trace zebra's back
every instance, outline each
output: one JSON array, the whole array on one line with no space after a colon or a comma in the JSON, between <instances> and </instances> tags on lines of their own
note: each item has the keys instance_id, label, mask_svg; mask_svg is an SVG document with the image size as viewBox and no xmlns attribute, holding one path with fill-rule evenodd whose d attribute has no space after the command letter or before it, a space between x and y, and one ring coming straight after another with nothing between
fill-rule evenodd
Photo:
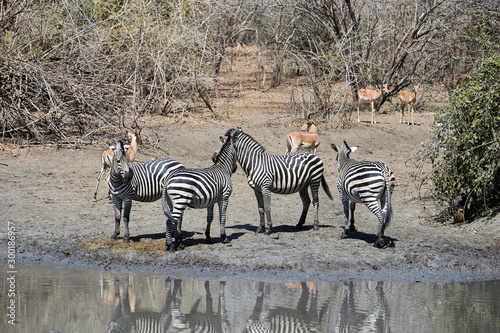
<instances>
[{"instance_id":1,"label":"zebra's back","mask_svg":"<svg viewBox=\"0 0 500 333\"><path fill-rule=\"evenodd\" d=\"M225 189L232 190L231 177L222 171L215 168L208 168L206 169L186 169L175 172L172 176L167 179L167 190L170 196L175 197L183 197L191 199L189 206L193 208L205 208L218 202Z\"/></svg>"},{"instance_id":2,"label":"zebra's back","mask_svg":"<svg viewBox=\"0 0 500 333\"><path fill-rule=\"evenodd\" d=\"M347 196L349 200L360 203L362 202L366 202L366 200L373 201L380 199L384 194L386 186L386 182L388 179L390 186L394 187L395 178L388 166L381 162L361 161L353 161L352 163L346 164L345 168L339 173L338 184L341 186L343 194Z\"/></svg>"},{"instance_id":3,"label":"zebra's back","mask_svg":"<svg viewBox=\"0 0 500 333\"><path fill-rule=\"evenodd\" d=\"M267 161L269 173L272 177L272 183L271 190L273 193L284 194L288 194L295 193L308 186L313 182L320 181L323 174L324 166L322 160L317 156L308 152L296 152L296 153L285 155L268 155L268 161Z\"/></svg>"},{"instance_id":4,"label":"zebra's back","mask_svg":"<svg viewBox=\"0 0 500 333\"><path fill-rule=\"evenodd\" d=\"M161 159L150 162L138 163L131 164L131 168L133 172L133 177L131 183L134 190L133 200L144 202L148 202L155 201L161 198L162 194L162 190L166 179L170 174L176 170L184 169L184 166L179 162L172 159Z\"/></svg>"}]
</instances>

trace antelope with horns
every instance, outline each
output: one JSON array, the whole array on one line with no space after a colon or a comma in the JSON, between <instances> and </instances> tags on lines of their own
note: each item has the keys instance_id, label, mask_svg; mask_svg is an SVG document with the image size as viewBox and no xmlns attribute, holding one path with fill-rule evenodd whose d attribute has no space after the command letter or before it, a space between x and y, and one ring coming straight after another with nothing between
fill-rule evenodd
<instances>
[{"instance_id":1,"label":"antelope with horns","mask_svg":"<svg viewBox=\"0 0 500 333\"><path fill-rule=\"evenodd\" d=\"M287 154L295 152L299 150L305 150L309 151L315 155L320 142L317 130L317 127L310 117L320 111L318 111L308 115L306 123L301 127L301 131L297 131L291 132L287 134Z\"/></svg>"},{"instance_id":2,"label":"antelope with horns","mask_svg":"<svg viewBox=\"0 0 500 333\"><path fill-rule=\"evenodd\" d=\"M371 101L372 116L371 120L371 124L375 124L376 123L375 118L375 105L381 97L384 91L389 92L387 85L388 84L384 84L379 90L367 89L359 89L357 93L358 97L358 105L357 109L358 113L358 122L360 122L360 106L361 102L366 101Z\"/></svg>"},{"instance_id":3,"label":"antelope with horns","mask_svg":"<svg viewBox=\"0 0 500 333\"><path fill-rule=\"evenodd\" d=\"M401 102L400 113L400 123L408 123L408 125L414 125L414 103L415 105L417 100L416 97L419 88L419 84L414 87L414 92L410 92L405 90L401 90L398 94L398 96ZM407 114L408 118L408 122L404 122L404 112L405 106L408 106L408 110ZM411 114L411 123L410 120L410 112Z\"/></svg>"},{"instance_id":4,"label":"antelope with horns","mask_svg":"<svg viewBox=\"0 0 500 333\"><path fill-rule=\"evenodd\" d=\"M109 148L103 152L101 159L102 163L102 167L100 173L98 177L96 186L94 194L94 202L98 200L96 199L100 181L105 172L110 168L112 159L114 154L111 148ZM134 162L138 147L137 137L134 133L128 132L128 136L130 140L130 145L125 145L127 150L126 154L128 155L130 162ZM110 182L109 181L109 172L106 178L106 183Z\"/></svg>"}]
</instances>

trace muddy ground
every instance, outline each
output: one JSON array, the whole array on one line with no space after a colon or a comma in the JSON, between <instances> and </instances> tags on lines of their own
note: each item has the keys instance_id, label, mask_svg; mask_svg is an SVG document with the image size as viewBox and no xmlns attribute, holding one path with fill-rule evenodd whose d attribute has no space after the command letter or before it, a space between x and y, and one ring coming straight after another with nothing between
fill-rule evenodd
<instances>
[{"instance_id":1,"label":"muddy ground","mask_svg":"<svg viewBox=\"0 0 500 333\"><path fill-rule=\"evenodd\" d=\"M132 242L109 241L114 228L113 208L106 196L106 184L102 182L97 203L92 200L100 165L100 156L106 146L103 142L91 145L65 146L59 149L53 146L20 148L9 144L0 146L0 213L4 222L0 230L2 260L7 259L7 229L9 224L15 226L17 239L17 261L53 262L101 267L108 269L129 269L166 273L233 275L253 275L266 278L335 280L340 279L374 279L410 281L431 280L457 281L500 278L500 216L495 214L469 224L450 224L451 220L441 221L435 218L443 209L426 190L418 192L410 176L414 170L407 166L428 136L435 106L430 99L424 100L415 116L416 126L399 125L399 115L389 103L385 105L376 125L369 124L370 114L366 106L361 115L363 121L343 128L333 126L330 121L318 121L321 144L317 153L324 161L326 178L335 199L331 202L322 190L320 194L320 230L312 231L312 211L301 231L294 229L302 209L299 195L272 195L272 213L276 238L254 234L259 219L255 197L240 167L233 177L234 190L229 202L227 230L231 243L227 245L220 242L217 213L212 228L213 245L204 244L205 210L188 209L184 215L183 232L186 248L174 253L166 252L164 242L165 222L160 203L133 203L130 227ZM226 80L239 80L238 94L217 104L222 115L217 120L206 113L148 117L142 121L143 132L149 139L158 137L158 149L139 147L138 162L164 157L176 159L189 168L209 167L213 153L219 146L219 137L229 129L239 126L262 144L269 153L282 154L286 151L285 134L301 126L285 108L290 100L290 90L287 84L275 89L259 89L248 63L239 70L224 73ZM347 239L339 239L344 221L341 201L336 188L337 170L334 151L330 147L331 141L340 146L342 140L361 147L351 157L361 160L379 160L388 164L396 176L397 184L393 197L394 214L392 223L386 232L387 248L379 249L373 247L377 225L376 217L365 207L358 205L356 215L358 232Z\"/></svg>"}]
</instances>

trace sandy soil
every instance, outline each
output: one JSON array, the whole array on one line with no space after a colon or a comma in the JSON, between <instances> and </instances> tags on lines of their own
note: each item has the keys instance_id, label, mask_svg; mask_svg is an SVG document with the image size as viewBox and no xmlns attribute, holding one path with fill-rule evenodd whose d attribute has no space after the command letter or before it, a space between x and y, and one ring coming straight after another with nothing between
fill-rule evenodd
<instances>
[{"instance_id":1,"label":"sandy soil","mask_svg":"<svg viewBox=\"0 0 500 333\"><path fill-rule=\"evenodd\" d=\"M495 215L464 225L437 222L435 216L443 209L426 193L419 193L409 177L414 170L407 165L427 138L433 114L429 103L416 113L417 126L401 125L392 105L386 104L375 126L363 121L343 129L333 127L329 122L318 122L321 144L317 153L324 161L326 178L335 199L331 202L322 190L320 196L320 231L312 231L312 211L301 231L294 229L302 209L299 195L272 195L272 215L277 239L255 234L259 219L255 197L240 167L233 177L234 191L229 203L227 229L231 243L227 245L220 242L217 214L212 227L213 245L204 244L206 210L187 209L184 217L183 232L186 248L174 253L166 252L164 243L165 219L161 210L161 202L133 204L130 227L132 241L126 245L120 240L113 243L109 240L114 228L113 208L106 196L105 182L101 184L97 202L93 202L93 193L100 167L100 156L106 144L56 149L52 147L15 149L11 146L0 146L0 211L4 221L0 233L1 244L6 244L8 222L15 226L17 234L17 260L82 264L111 269L129 269L171 273L179 270L189 274L253 275L274 278L333 280L337 279L438 280L500 279L500 216ZM265 146L269 153L282 154L286 151L285 134L300 125L284 110L291 97L286 85L273 90L259 90L247 64L247 71L225 73L228 79L241 78L237 96L219 104L220 112L229 115L217 120L201 115L178 118L154 116L145 120L143 134L159 138L158 150L139 148L138 162L164 157L176 159L189 168L209 167L213 153L219 146L219 138L227 129L239 126ZM356 214L358 232L348 239L339 239L344 220L341 202L336 187L337 168L331 142L340 145L343 140L360 147L351 157L361 160L379 160L388 164L396 176L397 184L393 197L394 214L392 223L386 232L388 246L383 249L373 248L378 220L366 207L358 206ZM361 119L370 120L370 114L366 106ZM2 246L2 260L7 259L7 248Z\"/></svg>"}]
</instances>

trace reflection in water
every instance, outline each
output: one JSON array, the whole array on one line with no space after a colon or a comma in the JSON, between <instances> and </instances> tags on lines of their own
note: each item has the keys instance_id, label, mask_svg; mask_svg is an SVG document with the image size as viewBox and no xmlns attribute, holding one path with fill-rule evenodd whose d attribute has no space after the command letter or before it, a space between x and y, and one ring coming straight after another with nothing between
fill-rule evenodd
<instances>
[{"instance_id":1,"label":"reflection in water","mask_svg":"<svg viewBox=\"0 0 500 333\"><path fill-rule=\"evenodd\" d=\"M166 287L165 305L162 312L144 311L138 311L132 310L131 298L128 297L131 292L129 285L129 276L125 276L124 294L120 293L119 281L116 277L114 280L114 304L111 315L111 319L108 325L108 333L114 333L137 332L180 332L186 327L179 309L181 297L180 292L180 280L175 279L174 282L173 292L171 289L171 279L167 278L165 283Z\"/></svg>"},{"instance_id":2,"label":"reflection in water","mask_svg":"<svg viewBox=\"0 0 500 333\"><path fill-rule=\"evenodd\" d=\"M108 328L108 333L143 332L153 333L161 332L231 332L229 323L225 317L226 315L224 293L224 286L225 282L220 282L219 297L217 311L213 313L213 301L210 289L210 284L208 280L204 282L206 308L203 312L200 309L201 298L196 299L193 303L189 313L181 313L182 287L180 279L173 279L173 288L172 285L172 278L168 277L165 280L165 286L166 292L164 308L162 312L146 311L132 311L128 294L132 291L129 288L129 276L125 277L124 295L119 291L123 290L118 286L120 282L116 278L114 282L114 304Z\"/></svg>"},{"instance_id":3,"label":"reflection in water","mask_svg":"<svg viewBox=\"0 0 500 333\"><path fill-rule=\"evenodd\" d=\"M343 282L342 300L342 304L338 313L338 322L337 326L340 328L339 332L349 332L349 328L356 327L357 332L391 332L389 325L390 321L390 308L387 303L384 291L384 282L371 282L369 288L375 285L374 290L370 290L370 294L373 298L368 302L360 298L355 283L351 282ZM361 307L364 311L358 311Z\"/></svg>"},{"instance_id":4,"label":"reflection in water","mask_svg":"<svg viewBox=\"0 0 500 333\"><path fill-rule=\"evenodd\" d=\"M316 302L317 298L315 292L310 292L305 282L301 283L300 287L301 291L297 305L293 307L283 307L269 308L270 285L260 282L258 288L258 293L253 312L246 324L244 332L321 332L319 315L316 308Z\"/></svg>"},{"instance_id":5,"label":"reflection in water","mask_svg":"<svg viewBox=\"0 0 500 333\"><path fill-rule=\"evenodd\" d=\"M16 283L16 313L19 324L14 327L8 325L5 315L0 321L1 332L147 332L397 332L494 332L500 325L500 281L469 283L404 283L371 281L351 282L334 282L314 281L293 283L288 281L263 282L244 278L231 278L224 281L191 277L172 277L164 275L102 271L81 268L20 265ZM4 310L9 301L6 295L7 284L4 278L1 283L0 305Z\"/></svg>"}]
</instances>

